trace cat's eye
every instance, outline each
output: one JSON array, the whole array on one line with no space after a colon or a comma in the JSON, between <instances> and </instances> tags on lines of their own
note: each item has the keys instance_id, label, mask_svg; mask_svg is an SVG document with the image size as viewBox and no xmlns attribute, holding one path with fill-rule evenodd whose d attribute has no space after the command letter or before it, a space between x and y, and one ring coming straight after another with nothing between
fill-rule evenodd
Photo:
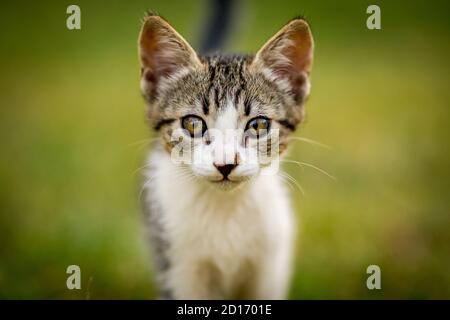
<instances>
[{"instance_id":1,"label":"cat's eye","mask_svg":"<svg viewBox=\"0 0 450 320\"><path fill-rule=\"evenodd\" d=\"M245 131L249 136L254 138L258 138L262 137L267 134L270 128L270 120L264 117L257 117L252 119L247 123Z\"/></svg>"},{"instance_id":2,"label":"cat's eye","mask_svg":"<svg viewBox=\"0 0 450 320\"><path fill-rule=\"evenodd\" d=\"M182 126L182 128L188 131L191 137L202 137L205 132L207 128L206 124L204 120L197 116L191 115L182 118L181 122Z\"/></svg>"}]
</instances>

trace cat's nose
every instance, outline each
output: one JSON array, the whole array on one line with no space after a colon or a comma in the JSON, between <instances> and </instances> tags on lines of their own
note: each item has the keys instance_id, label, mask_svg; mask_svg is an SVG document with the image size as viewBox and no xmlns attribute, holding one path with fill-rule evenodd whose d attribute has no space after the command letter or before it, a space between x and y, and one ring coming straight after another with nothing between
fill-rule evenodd
<instances>
[{"instance_id":1,"label":"cat's nose","mask_svg":"<svg viewBox=\"0 0 450 320\"><path fill-rule=\"evenodd\" d=\"M229 174L230 174L233 169L238 165L236 164L232 164L220 165L214 164L214 165L221 174L223 175L224 179L227 179Z\"/></svg>"}]
</instances>

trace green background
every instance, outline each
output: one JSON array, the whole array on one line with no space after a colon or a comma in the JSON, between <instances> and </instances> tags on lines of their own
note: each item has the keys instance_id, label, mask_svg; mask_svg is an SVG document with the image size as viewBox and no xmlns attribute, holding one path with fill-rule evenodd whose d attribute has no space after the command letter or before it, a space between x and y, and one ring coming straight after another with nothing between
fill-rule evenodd
<instances>
[{"instance_id":1,"label":"green background","mask_svg":"<svg viewBox=\"0 0 450 320\"><path fill-rule=\"evenodd\" d=\"M337 177L336 182L309 168L302 169L291 163L284 163L284 169L306 189L304 197L294 186L292 194L300 231L290 298L297 299L335 298L377 299L382 298L450 298L450 152L448 147L449 131L449 1L297 1L241 1L228 47L229 51L254 52L287 21L302 12L311 23L316 45L311 97L307 106L308 117L296 135L325 143L330 149L295 141L287 158L317 165ZM208 13L208 1L36 1L3 3L0 12L0 144L0 298L89 299L112 298L155 298L156 290L151 280L150 256L145 244L138 201L139 172L152 132L146 127L144 104L139 92L139 68L136 43L141 19L147 9L157 10L195 46ZM81 6L82 30L72 31L66 29L66 8L70 3ZM72 264L80 265L82 272L82 291L66 289L66 267ZM382 274L382 290L366 289L366 267L372 264L380 265ZM381 6L382 30L368 30L366 9L371 3Z\"/></svg>"}]
</instances>

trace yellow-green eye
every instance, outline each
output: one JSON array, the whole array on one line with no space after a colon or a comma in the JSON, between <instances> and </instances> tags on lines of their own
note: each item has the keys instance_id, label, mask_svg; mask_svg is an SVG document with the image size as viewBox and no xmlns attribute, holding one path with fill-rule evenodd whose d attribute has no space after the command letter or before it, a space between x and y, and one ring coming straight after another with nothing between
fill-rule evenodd
<instances>
[{"instance_id":1,"label":"yellow-green eye","mask_svg":"<svg viewBox=\"0 0 450 320\"><path fill-rule=\"evenodd\" d=\"M191 115L192 116L187 116L183 118L182 119L182 125L183 129L187 130L191 136L192 137L202 137L207 128L205 123L204 120L199 117Z\"/></svg>"},{"instance_id":2,"label":"yellow-green eye","mask_svg":"<svg viewBox=\"0 0 450 320\"><path fill-rule=\"evenodd\" d=\"M259 138L267 134L270 128L270 120L264 117L257 117L252 119L247 123L246 128L246 130L245 128L246 133L255 138Z\"/></svg>"}]
</instances>

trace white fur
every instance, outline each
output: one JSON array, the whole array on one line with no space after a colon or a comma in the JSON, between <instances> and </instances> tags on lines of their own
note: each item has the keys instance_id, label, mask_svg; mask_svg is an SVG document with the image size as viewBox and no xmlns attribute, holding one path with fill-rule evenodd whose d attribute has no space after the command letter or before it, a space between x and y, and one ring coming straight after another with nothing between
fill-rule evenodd
<instances>
[{"instance_id":1,"label":"white fur","mask_svg":"<svg viewBox=\"0 0 450 320\"><path fill-rule=\"evenodd\" d=\"M165 151L159 149L154 151L148 161L153 168L148 177L151 181L145 185L151 198L157 200L162 211L161 221L170 244L168 255L172 265L165 278L176 299L196 299L233 298L240 292L240 297L252 299L285 299L289 285L294 223L289 204L287 193L278 175L259 175L229 191L222 190L212 185L214 183L198 178L186 178L186 170L171 161L170 155Z\"/></svg>"}]
</instances>

